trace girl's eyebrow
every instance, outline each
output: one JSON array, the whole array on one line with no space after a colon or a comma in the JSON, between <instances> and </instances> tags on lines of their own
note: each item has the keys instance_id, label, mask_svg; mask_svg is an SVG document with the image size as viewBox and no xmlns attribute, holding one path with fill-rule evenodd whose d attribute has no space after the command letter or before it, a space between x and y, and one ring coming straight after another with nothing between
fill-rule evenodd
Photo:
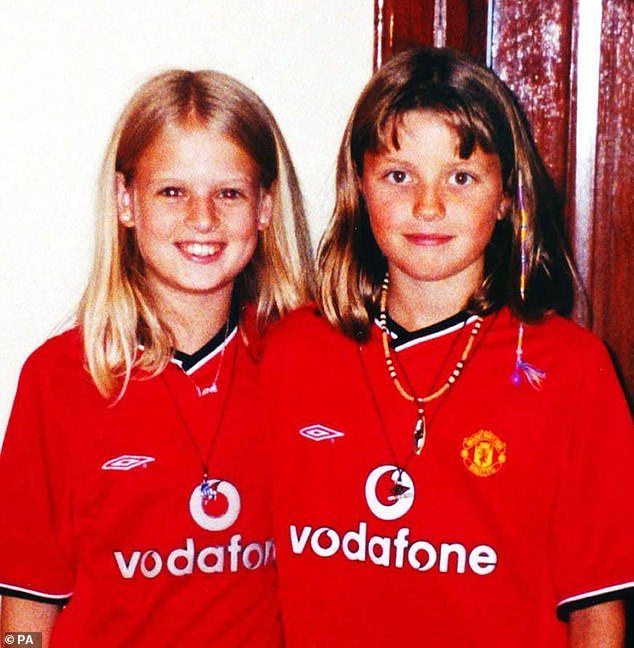
<instances>
[{"instance_id":1,"label":"girl's eyebrow","mask_svg":"<svg viewBox=\"0 0 634 648\"><path fill-rule=\"evenodd\" d=\"M464 165L477 166L484 169L484 170L488 171L496 167L496 157L488 155L480 155L476 160L474 153L468 158L460 158L459 163Z\"/></svg>"},{"instance_id":2,"label":"girl's eyebrow","mask_svg":"<svg viewBox=\"0 0 634 648\"><path fill-rule=\"evenodd\" d=\"M409 164L406 159L398 155L398 152L395 153L389 152L382 152L375 153L369 152L380 164L394 164L405 165Z\"/></svg>"},{"instance_id":3,"label":"girl's eyebrow","mask_svg":"<svg viewBox=\"0 0 634 648\"><path fill-rule=\"evenodd\" d=\"M239 175L235 175L216 178L211 184L218 185L223 185L235 183L243 183L248 184L255 181L249 174L241 174ZM149 179L149 183L164 183L187 184L188 180L175 175L156 173L158 174L150 174Z\"/></svg>"},{"instance_id":4,"label":"girl's eyebrow","mask_svg":"<svg viewBox=\"0 0 634 648\"><path fill-rule=\"evenodd\" d=\"M468 158L461 158L457 151L454 157L442 163L443 168L465 167L470 168L476 167L481 168L487 171L495 167L495 158L481 157L475 160L473 155ZM404 168L411 168L416 166L406 158L399 156L398 152L394 153L370 153L375 159L376 165L384 166L397 165Z\"/></svg>"}]
</instances>

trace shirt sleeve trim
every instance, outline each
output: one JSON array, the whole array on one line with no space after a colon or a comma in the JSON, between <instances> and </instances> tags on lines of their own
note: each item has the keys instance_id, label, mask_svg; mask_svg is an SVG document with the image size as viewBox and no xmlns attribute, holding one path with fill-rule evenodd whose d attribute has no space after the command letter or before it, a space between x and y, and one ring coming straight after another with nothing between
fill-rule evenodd
<instances>
[{"instance_id":1,"label":"shirt sleeve trim","mask_svg":"<svg viewBox=\"0 0 634 648\"><path fill-rule=\"evenodd\" d=\"M582 609L600 603L623 598L626 591L634 589L634 580L623 583L591 591L564 599L557 604L557 615L561 620L566 620L571 612L576 609Z\"/></svg>"},{"instance_id":2,"label":"shirt sleeve trim","mask_svg":"<svg viewBox=\"0 0 634 648\"><path fill-rule=\"evenodd\" d=\"M0 594L42 602L60 604L66 603L72 596L73 592L62 594L54 594L42 592L0 582Z\"/></svg>"}]
</instances>

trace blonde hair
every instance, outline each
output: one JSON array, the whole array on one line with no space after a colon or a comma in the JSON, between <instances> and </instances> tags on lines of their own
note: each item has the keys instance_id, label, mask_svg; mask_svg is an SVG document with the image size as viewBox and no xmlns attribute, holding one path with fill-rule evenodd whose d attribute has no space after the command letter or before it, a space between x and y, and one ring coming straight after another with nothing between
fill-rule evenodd
<instances>
[{"instance_id":1,"label":"blonde hair","mask_svg":"<svg viewBox=\"0 0 634 648\"><path fill-rule=\"evenodd\" d=\"M132 181L138 159L167 124L182 124L191 119L218 130L241 147L259 167L261 185L272 195L272 218L269 227L260 234L253 258L237 279L238 300L255 304L259 332L288 311L311 299L314 282L314 276L309 234L299 185L285 141L271 112L257 95L232 77L213 71L170 70L151 78L138 89L125 108L113 132L102 167L98 187L95 256L89 281L80 303L77 317L82 333L87 367L98 390L105 398L122 397L133 374L154 375L162 371L174 351L172 336L160 318L145 280L143 262L136 243L134 229L119 225L116 196L116 173L122 173L127 186ZM143 354L137 353L140 343L144 346Z\"/></svg>"},{"instance_id":2,"label":"blonde hair","mask_svg":"<svg viewBox=\"0 0 634 648\"><path fill-rule=\"evenodd\" d=\"M401 118L411 110L428 110L446 117L460 135L460 157L469 158L476 146L500 158L504 194L511 198L511 207L503 220L498 222L485 254L485 279L467 307L473 312L484 314L507 305L522 320L535 320L551 309L567 315L572 307L574 270L565 237L557 195L530 134L530 129L516 100L504 83L491 71L452 50L413 48L395 56L372 77L355 105L344 134L337 161L337 188L335 209L318 249L318 268L320 272L319 301L325 317L346 334L359 340L367 339L379 290L387 268L387 262L372 233L368 212L359 188L365 154L399 147L398 134ZM520 299L521 249L521 229L518 204L518 184L520 176L528 215L527 250L528 269L526 299Z\"/></svg>"}]
</instances>

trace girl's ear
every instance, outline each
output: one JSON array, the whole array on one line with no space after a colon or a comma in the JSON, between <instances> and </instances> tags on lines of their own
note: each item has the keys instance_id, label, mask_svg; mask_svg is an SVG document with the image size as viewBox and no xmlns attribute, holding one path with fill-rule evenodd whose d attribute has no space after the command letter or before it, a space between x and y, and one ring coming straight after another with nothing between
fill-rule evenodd
<instances>
[{"instance_id":1,"label":"girl's ear","mask_svg":"<svg viewBox=\"0 0 634 648\"><path fill-rule=\"evenodd\" d=\"M265 230L270 224L272 217L272 197L270 192L263 189L261 189L260 199L258 209L258 222L257 224L259 232Z\"/></svg>"},{"instance_id":2,"label":"girl's ear","mask_svg":"<svg viewBox=\"0 0 634 648\"><path fill-rule=\"evenodd\" d=\"M507 214L512 203L511 197L504 195L500 203L497 211L496 218L500 221L504 219Z\"/></svg>"},{"instance_id":3,"label":"girl's ear","mask_svg":"<svg viewBox=\"0 0 634 648\"><path fill-rule=\"evenodd\" d=\"M122 173L118 172L116 174L116 195L118 220L124 227L134 227L135 223L132 207L132 198L129 190L126 184L125 179Z\"/></svg>"}]
</instances>

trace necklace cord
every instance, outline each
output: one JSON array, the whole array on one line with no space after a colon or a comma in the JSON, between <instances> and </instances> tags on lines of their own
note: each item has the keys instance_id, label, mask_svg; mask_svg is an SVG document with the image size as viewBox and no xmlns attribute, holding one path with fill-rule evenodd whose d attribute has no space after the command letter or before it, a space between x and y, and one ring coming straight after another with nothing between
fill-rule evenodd
<instances>
[{"instance_id":1,"label":"necklace cord","mask_svg":"<svg viewBox=\"0 0 634 648\"><path fill-rule=\"evenodd\" d=\"M444 359L436 372L433 380L431 383L433 392L438 389L438 385L442 375L447 371L447 366L449 359L455 355L455 351L458 344L462 338L467 324L468 318L463 321L458 334L454 338L446 354ZM398 354L395 354L393 358L394 363L397 367L398 372L402 374L407 388L416 399L418 396L418 392L414 387L403 363Z\"/></svg>"},{"instance_id":2,"label":"necklace cord","mask_svg":"<svg viewBox=\"0 0 634 648\"><path fill-rule=\"evenodd\" d=\"M421 397L407 391L401 382L392 355L390 344L390 335L387 324L387 298L389 286L389 273L386 273L381 289L380 298L379 324L382 332L382 342L385 360L387 369L395 387L402 397L410 401L425 404L440 397L453 385L461 374L472 350L475 339L482 326L483 318L478 315L464 350L445 383L427 396Z\"/></svg>"},{"instance_id":3,"label":"necklace cord","mask_svg":"<svg viewBox=\"0 0 634 648\"><path fill-rule=\"evenodd\" d=\"M379 323L381 330L382 343L385 362L388 373L397 391L405 400L415 403L417 410L417 419L413 434L414 450L416 455L420 455L424 447L427 433L427 426L425 414L425 404L442 396L452 387L460 376L471 354L475 340L482 327L483 321L482 316L477 316L463 352L443 385L424 397L419 396L415 393L406 375L406 379L411 389L407 391L400 380L398 371L392 355L390 343L390 334L387 323L387 299L389 287L389 271L387 271L381 287L379 310Z\"/></svg>"},{"instance_id":4,"label":"necklace cord","mask_svg":"<svg viewBox=\"0 0 634 648\"><path fill-rule=\"evenodd\" d=\"M227 345L227 341L229 332L229 328L231 317L229 317L225 326L225 331L223 343L220 360L218 364L214 378L210 386L209 386L212 391L217 391L218 387L218 381L224 358ZM200 397L202 394L202 390L196 385L197 392Z\"/></svg>"},{"instance_id":5,"label":"necklace cord","mask_svg":"<svg viewBox=\"0 0 634 648\"><path fill-rule=\"evenodd\" d=\"M364 358L362 345L358 345L357 349L360 365L366 386L382 432L390 451L395 466L400 470L404 470L409 462L413 453L408 458L401 468L400 464L397 460L397 455L391 439L387 432L387 428L375 393L372 387L368 371Z\"/></svg>"},{"instance_id":6,"label":"necklace cord","mask_svg":"<svg viewBox=\"0 0 634 648\"><path fill-rule=\"evenodd\" d=\"M206 454L203 454L189 425L184 415L176 397L165 376L165 372L161 373L160 377L167 393L173 405L179 421L195 451L203 470L203 476L205 481L208 476L208 468L222 424L233 385L236 368L238 345L236 339L229 376L224 397L221 402L217 422L209 443L209 447Z\"/></svg>"}]
</instances>

